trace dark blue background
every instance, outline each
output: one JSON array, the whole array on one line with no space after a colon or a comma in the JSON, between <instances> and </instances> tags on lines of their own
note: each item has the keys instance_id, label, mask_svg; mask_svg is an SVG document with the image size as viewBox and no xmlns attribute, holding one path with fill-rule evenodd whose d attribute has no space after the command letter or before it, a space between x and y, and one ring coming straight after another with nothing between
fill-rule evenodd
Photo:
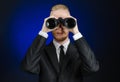
<instances>
[{"instance_id":1,"label":"dark blue background","mask_svg":"<svg viewBox=\"0 0 120 82\"><path fill-rule=\"evenodd\" d=\"M78 20L78 24L80 32L82 33L95 53L96 56L100 63L100 71L90 77L85 77L85 82L116 82L120 79L118 78L119 70L119 61L120 55L118 43L120 38L118 33L118 16L119 18L118 9L118 2L114 0L5 0L1 0L0 3L1 8L0 17L1 21L0 26L0 82L37 82L39 76L27 74L20 70L19 66L21 61L25 54L28 48L38 33L42 26L42 25L44 18L48 17L50 12L50 8L54 5L58 3L61 3L67 5L70 9L72 17L73 16L77 18ZM52 40L51 33L49 33L49 39L48 37L47 43L48 43ZM70 38L72 39L72 34L70 34Z\"/></svg>"}]
</instances>

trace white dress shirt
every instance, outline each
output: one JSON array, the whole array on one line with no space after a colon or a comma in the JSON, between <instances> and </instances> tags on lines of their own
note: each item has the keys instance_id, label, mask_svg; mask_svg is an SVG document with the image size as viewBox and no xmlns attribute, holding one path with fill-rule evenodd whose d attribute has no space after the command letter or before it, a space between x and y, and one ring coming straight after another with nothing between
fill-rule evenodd
<instances>
[{"instance_id":1,"label":"white dress shirt","mask_svg":"<svg viewBox=\"0 0 120 82\"><path fill-rule=\"evenodd\" d=\"M53 44L55 45L57 55L58 61L59 62L60 47L62 45L57 42L58 41L53 40ZM63 44L64 48L64 50L63 48L65 55L68 48L69 42L70 44L70 40L69 38L67 42ZM82 34L80 32L78 33L74 35L73 34L73 39L76 40L77 40L82 37ZM40 31L39 34L40 35L46 38L48 38L48 34L45 32Z\"/></svg>"},{"instance_id":2,"label":"white dress shirt","mask_svg":"<svg viewBox=\"0 0 120 82\"><path fill-rule=\"evenodd\" d=\"M61 44L60 44L55 40L53 40L53 44L55 45L57 55L58 61L58 63L60 58L59 57L60 52L60 48ZM69 38L68 41L66 43L62 44L64 48L63 48L65 55L68 48L68 46L70 42Z\"/></svg>"}]
</instances>

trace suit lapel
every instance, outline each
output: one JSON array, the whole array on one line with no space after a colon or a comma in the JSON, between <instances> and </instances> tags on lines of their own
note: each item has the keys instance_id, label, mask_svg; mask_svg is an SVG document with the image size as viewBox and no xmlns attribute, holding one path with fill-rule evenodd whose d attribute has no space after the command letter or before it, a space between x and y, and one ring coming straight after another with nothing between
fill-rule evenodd
<instances>
[{"instance_id":1,"label":"suit lapel","mask_svg":"<svg viewBox=\"0 0 120 82\"><path fill-rule=\"evenodd\" d=\"M57 72L58 74L60 72L59 65L58 61L55 47L53 43L52 42L46 47L46 51L50 60L51 63ZM61 72L64 70L70 60L72 60L73 63L74 59L78 58L79 56L77 53L77 52L73 44L71 42L68 46L68 47L65 58L64 58L61 69Z\"/></svg>"},{"instance_id":2,"label":"suit lapel","mask_svg":"<svg viewBox=\"0 0 120 82\"><path fill-rule=\"evenodd\" d=\"M79 57L79 54L78 56L77 52L73 44L71 43L70 43L67 50L66 55L63 61L62 69L61 70L63 71L71 59L72 63L74 60L77 60L75 59Z\"/></svg>"},{"instance_id":3,"label":"suit lapel","mask_svg":"<svg viewBox=\"0 0 120 82\"><path fill-rule=\"evenodd\" d=\"M46 51L47 53L49 58L50 58L51 63L57 72L59 73L59 66L57 56L55 47L53 43L52 42L47 46Z\"/></svg>"}]
</instances>

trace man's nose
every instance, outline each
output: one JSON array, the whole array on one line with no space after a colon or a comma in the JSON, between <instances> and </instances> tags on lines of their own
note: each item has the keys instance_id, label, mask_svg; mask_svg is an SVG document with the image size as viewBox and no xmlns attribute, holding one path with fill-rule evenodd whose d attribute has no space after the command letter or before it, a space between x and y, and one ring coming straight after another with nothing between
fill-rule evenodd
<instances>
[{"instance_id":1,"label":"man's nose","mask_svg":"<svg viewBox=\"0 0 120 82\"><path fill-rule=\"evenodd\" d=\"M58 30L63 30L63 26L61 24L58 26Z\"/></svg>"},{"instance_id":2,"label":"man's nose","mask_svg":"<svg viewBox=\"0 0 120 82\"><path fill-rule=\"evenodd\" d=\"M62 28L62 26L63 25L59 24L59 27Z\"/></svg>"},{"instance_id":3,"label":"man's nose","mask_svg":"<svg viewBox=\"0 0 120 82\"><path fill-rule=\"evenodd\" d=\"M61 24L59 24L59 28L63 29L63 25Z\"/></svg>"}]
</instances>

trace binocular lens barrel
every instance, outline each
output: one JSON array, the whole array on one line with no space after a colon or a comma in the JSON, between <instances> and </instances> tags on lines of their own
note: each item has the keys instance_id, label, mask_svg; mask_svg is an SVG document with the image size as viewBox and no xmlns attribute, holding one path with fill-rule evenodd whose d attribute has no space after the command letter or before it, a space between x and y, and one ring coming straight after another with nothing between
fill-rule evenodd
<instances>
[{"instance_id":1,"label":"binocular lens barrel","mask_svg":"<svg viewBox=\"0 0 120 82\"><path fill-rule=\"evenodd\" d=\"M72 18L66 18L64 22L64 26L68 27L70 29L75 27L76 23L76 21Z\"/></svg>"},{"instance_id":2,"label":"binocular lens barrel","mask_svg":"<svg viewBox=\"0 0 120 82\"><path fill-rule=\"evenodd\" d=\"M46 27L50 29L51 29L55 28L58 24L57 20L54 18L49 18L46 22Z\"/></svg>"},{"instance_id":3,"label":"binocular lens barrel","mask_svg":"<svg viewBox=\"0 0 120 82\"><path fill-rule=\"evenodd\" d=\"M66 19L59 18L57 19L53 18L49 18L46 22L46 27L50 29L52 29L56 27L60 24L61 24L66 27L70 29L75 27L76 23L76 21L72 18L64 18Z\"/></svg>"}]
</instances>

